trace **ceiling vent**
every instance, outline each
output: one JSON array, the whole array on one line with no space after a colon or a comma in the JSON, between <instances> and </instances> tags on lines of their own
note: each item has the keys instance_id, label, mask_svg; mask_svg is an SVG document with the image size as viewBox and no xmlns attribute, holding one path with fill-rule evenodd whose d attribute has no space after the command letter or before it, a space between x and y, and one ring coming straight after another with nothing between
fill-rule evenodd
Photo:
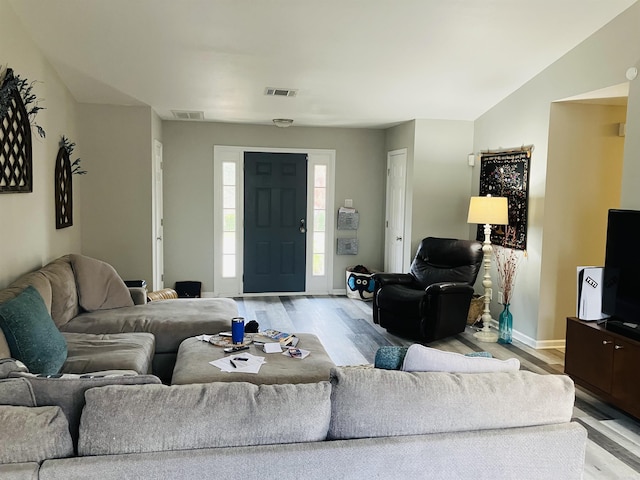
<instances>
[{"instance_id":1,"label":"ceiling vent","mask_svg":"<svg viewBox=\"0 0 640 480\"><path fill-rule=\"evenodd\" d=\"M204 112L200 111L182 111L172 110L172 113L175 119L182 120L204 120Z\"/></svg>"},{"instance_id":2,"label":"ceiling vent","mask_svg":"<svg viewBox=\"0 0 640 480\"><path fill-rule=\"evenodd\" d=\"M295 97L297 94L297 90L291 89L280 88L266 87L264 94L268 96L292 97Z\"/></svg>"}]
</instances>

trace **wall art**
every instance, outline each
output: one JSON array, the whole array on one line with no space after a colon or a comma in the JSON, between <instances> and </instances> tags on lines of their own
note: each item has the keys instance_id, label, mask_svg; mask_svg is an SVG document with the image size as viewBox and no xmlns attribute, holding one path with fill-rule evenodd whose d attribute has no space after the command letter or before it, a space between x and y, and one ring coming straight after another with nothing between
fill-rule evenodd
<instances>
[{"instance_id":1,"label":"wall art","mask_svg":"<svg viewBox=\"0 0 640 480\"><path fill-rule=\"evenodd\" d=\"M481 153L480 185L479 196L487 195L508 197L509 226L492 225L491 236L491 243L497 245L520 250L526 250L527 238L529 171L532 147L525 147L515 150ZM484 238L483 226L478 225L477 239L482 242Z\"/></svg>"},{"instance_id":2,"label":"wall art","mask_svg":"<svg viewBox=\"0 0 640 480\"><path fill-rule=\"evenodd\" d=\"M33 91L34 82L29 82L14 73L12 69L0 65L0 193L22 193L33 192L32 148L31 127L34 127L41 137L45 137L45 130L35 123L35 116L43 107L38 106L39 101Z\"/></svg>"}]
</instances>

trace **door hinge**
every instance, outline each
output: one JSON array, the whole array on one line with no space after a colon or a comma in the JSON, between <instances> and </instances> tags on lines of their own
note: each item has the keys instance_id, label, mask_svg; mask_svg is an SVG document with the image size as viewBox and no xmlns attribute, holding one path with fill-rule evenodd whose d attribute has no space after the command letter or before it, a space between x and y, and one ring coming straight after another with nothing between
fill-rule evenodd
<instances>
[{"instance_id":1,"label":"door hinge","mask_svg":"<svg viewBox=\"0 0 640 480\"><path fill-rule=\"evenodd\" d=\"M160 226L164 227L162 226L164 226L163 222L163 218L161 218L160 222Z\"/></svg>"},{"instance_id":2,"label":"door hinge","mask_svg":"<svg viewBox=\"0 0 640 480\"><path fill-rule=\"evenodd\" d=\"M164 274L161 274L161 281L164 281Z\"/></svg>"}]
</instances>

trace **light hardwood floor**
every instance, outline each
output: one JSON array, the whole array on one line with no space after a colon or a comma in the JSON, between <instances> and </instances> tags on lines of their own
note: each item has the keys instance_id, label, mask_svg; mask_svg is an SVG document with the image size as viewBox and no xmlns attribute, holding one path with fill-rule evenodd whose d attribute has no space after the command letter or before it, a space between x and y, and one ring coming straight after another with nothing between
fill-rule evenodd
<instances>
[{"instance_id":1,"label":"light hardwood floor","mask_svg":"<svg viewBox=\"0 0 640 480\"><path fill-rule=\"evenodd\" d=\"M392 335L372 322L372 303L350 299L344 296L268 296L236 298L240 312L247 320L257 319L261 329L270 328L286 331L315 334L320 338L332 360L338 365L372 364L377 348L384 345L411 345L414 341ZM586 455L584 480L619 479L640 479L640 422L599 400L582 388L577 387L574 419L587 429L589 438ZM556 349L536 350L516 341L509 345L503 345L477 342L472 335L473 329L469 326L463 334L429 344L431 347L463 353L486 350L499 359L515 357L521 361L521 368L539 373L562 373L564 368L564 352Z\"/></svg>"}]
</instances>

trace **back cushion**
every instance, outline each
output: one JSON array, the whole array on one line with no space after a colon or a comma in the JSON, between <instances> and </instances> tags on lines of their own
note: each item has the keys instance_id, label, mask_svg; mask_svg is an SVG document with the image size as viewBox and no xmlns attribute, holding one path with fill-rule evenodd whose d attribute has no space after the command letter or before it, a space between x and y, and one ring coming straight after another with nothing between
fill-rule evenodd
<instances>
[{"instance_id":1,"label":"back cushion","mask_svg":"<svg viewBox=\"0 0 640 480\"><path fill-rule=\"evenodd\" d=\"M0 405L0 454L0 463L40 462L46 459L68 457L73 455L73 448L66 418L59 407L36 407L8 406Z\"/></svg>"},{"instance_id":2,"label":"back cushion","mask_svg":"<svg viewBox=\"0 0 640 480\"><path fill-rule=\"evenodd\" d=\"M569 422L572 416L574 400L574 385L569 377L562 375L540 375L525 371L469 374L456 374L437 372L414 373L379 369L348 369L337 368L332 370L332 415L328 437L332 439L343 439L493 429ZM489 410L478 405L492 405Z\"/></svg>"},{"instance_id":3,"label":"back cushion","mask_svg":"<svg viewBox=\"0 0 640 480\"><path fill-rule=\"evenodd\" d=\"M30 384L26 379L18 378L11 378L9 379L0 379L0 405L11 405L18 406L35 407L36 403L33 391Z\"/></svg>"},{"instance_id":4,"label":"back cushion","mask_svg":"<svg viewBox=\"0 0 640 480\"><path fill-rule=\"evenodd\" d=\"M86 405L82 413L78 451L79 455L100 455L218 447L322 441L326 438L331 412L329 382L307 384L255 385L243 382L220 382L216 383L171 386L157 385L145 385L134 387L110 386L88 390L85 395Z\"/></svg>"},{"instance_id":5,"label":"back cushion","mask_svg":"<svg viewBox=\"0 0 640 480\"><path fill-rule=\"evenodd\" d=\"M68 254L55 260L41 269L41 271L51 284L51 316L58 327L60 327L79 314L78 296L75 279Z\"/></svg>"},{"instance_id":6,"label":"back cushion","mask_svg":"<svg viewBox=\"0 0 640 480\"><path fill-rule=\"evenodd\" d=\"M12 379L19 380L29 383L35 397L36 406L60 406L68 421L71 435L75 443L77 439L81 413L85 403L84 395L87 389L109 385L126 385L159 384L160 380L152 375L120 375L98 376L66 374L59 378L49 378L26 373L12 373Z\"/></svg>"}]
</instances>

